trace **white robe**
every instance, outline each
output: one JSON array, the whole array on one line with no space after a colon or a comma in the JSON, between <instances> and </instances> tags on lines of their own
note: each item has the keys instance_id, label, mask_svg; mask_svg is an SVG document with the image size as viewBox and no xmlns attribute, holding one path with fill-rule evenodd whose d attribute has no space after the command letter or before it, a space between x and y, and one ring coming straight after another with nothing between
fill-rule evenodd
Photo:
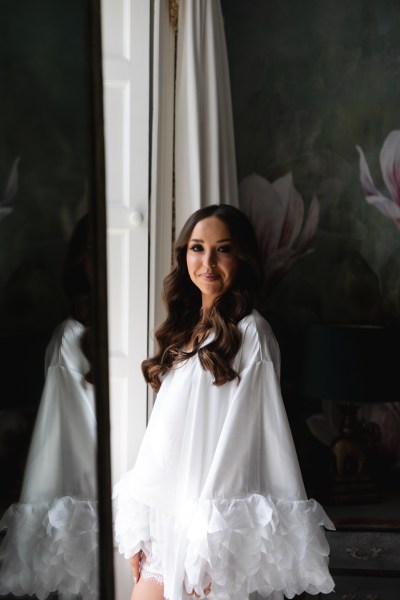
<instances>
[{"instance_id":1,"label":"white robe","mask_svg":"<svg viewBox=\"0 0 400 600\"><path fill-rule=\"evenodd\" d=\"M79 345L84 325L73 319L69 319L58 325L46 350L45 371L45 383L33 433L24 478L20 502L9 507L0 521L0 530L8 530L0 547L0 594L35 595L41 600L58 589L60 599L69 599L80 593L83 600L93 600L98 597L97 572L98 537L96 469L96 423L93 387L83 379L89 367Z\"/></svg>"},{"instance_id":2,"label":"white robe","mask_svg":"<svg viewBox=\"0 0 400 600\"><path fill-rule=\"evenodd\" d=\"M263 597L290 598L305 591L313 594L332 591L334 584L327 567L329 549L322 527L335 528L316 500L307 500L279 385L279 349L268 323L254 310L238 324L242 335L242 344L233 364L241 378L220 386L212 385L212 375L203 369L196 355L168 372L162 383L135 466L116 486L113 494L119 499L115 527L120 551L127 559L141 548L150 560L153 551L160 555L163 567L165 597L171 600L182 600L193 588L202 597L205 586L211 581L213 598L220 600L243 600L256 591Z\"/></svg>"}]
</instances>

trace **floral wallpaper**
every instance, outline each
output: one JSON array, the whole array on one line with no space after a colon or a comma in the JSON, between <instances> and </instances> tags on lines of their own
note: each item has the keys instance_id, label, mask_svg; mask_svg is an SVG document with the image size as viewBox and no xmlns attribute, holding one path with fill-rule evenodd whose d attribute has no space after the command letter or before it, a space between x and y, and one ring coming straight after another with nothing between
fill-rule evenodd
<instances>
[{"instance_id":1,"label":"floral wallpaper","mask_svg":"<svg viewBox=\"0 0 400 600\"><path fill-rule=\"evenodd\" d=\"M254 224L261 248L267 282L259 309L271 323L281 347L283 368L282 379L285 400L300 453L310 456L309 444L304 402L300 388L303 337L311 324L387 325L396 329L400 324L400 38L400 6L396 2L367 0L321 0L267 2L263 0L222 0L230 69L240 200L240 206ZM400 441L400 420L397 416L390 426Z\"/></svg>"},{"instance_id":2,"label":"floral wallpaper","mask_svg":"<svg viewBox=\"0 0 400 600\"><path fill-rule=\"evenodd\" d=\"M0 360L2 367L0 395L0 468L3 483L0 495L0 515L19 495L23 471L32 430L43 387L45 349L55 325L67 316L69 308L63 290L61 272L68 239L77 220L86 212L88 168L88 61L86 41L87 26L86 19L87 3L80 0L51 1L3 0L0 5L0 320Z\"/></svg>"},{"instance_id":3,"label":"floral wallpaper","mask_svg":"<svg viewBox=\"0 0 400 600\"><path fill-rule=\"evenodd\" d=\"M12 334L52 327L66 312L67 308L61 284L60 270L67 241L75 223L86 209L87 165L87 111L88 73L86 39L86 3L76 0L57 2L42 0L38 2L5 0L0 7L0 84L2 92L0 98L0 333Z\"/></svg>"}]
</instances>

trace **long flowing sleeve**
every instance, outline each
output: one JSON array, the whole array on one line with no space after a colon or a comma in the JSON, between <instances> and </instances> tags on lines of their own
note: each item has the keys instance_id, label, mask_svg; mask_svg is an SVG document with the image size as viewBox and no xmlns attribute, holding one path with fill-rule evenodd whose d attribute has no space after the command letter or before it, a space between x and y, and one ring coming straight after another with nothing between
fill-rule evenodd
<instances>
[{"instance_id":1,"label":"long flowing sleeve","mask_svg":"<svg viewBox=\"0 0 400 600\"><path fill-rule=\"evenodd\" d=\"M84 326L70 318L56 329L48 348L45 383L33 433L25 472L20 502L9 507L0 520L0 530L5 530L6 534L0 546L0 594L34 595L41 600L45 599L57 590L60 598L66 600L81 595L83 600L95 600L98 596L97 576L98 530L95 458L96 454L96 422L92 387L84 382L85 364L78 342Z\"/></svg>"},{"instance_id":2,"label":"long flowing sleeve","mask_svg":"<svg viewBox=\"0 0 400 600\"><path fill-rule=\"evenodd\" d=\"M317 501L307 498L279 386L279 347L266 321L255 311L239 323L243 344L233 364L241 379L218 386L212 384L211 375L202 369L198 359L194 357L170 372L163 383L135 467L116 487L120 508L117 514L116 532L121 551L127 556L140 547L151 555L156 549L164 565L164 595L170 600L181 600L194 589L201 597L206 586L211 582L213 598L220 600L243 600L258 592L259 598L290 598L305 591L313 594L332 591L334 585L328 569L329 549L323 529L334 527Z\"/></svg>"},{"instance_id":3,"label":"long flowing sleeve","mask_svg":"<svg viewBox=\"0 0 400 600\"><path fill-rule=\"evenodd\" d=\"M231 405L207 479L188 527L188 543L185 562L186 586L200 591L203 582L208 579L212 582L213 591L219 599L244 598L256 590L263 598L278 591L290 598L305 591L311 594L331 591L334 585L327 569L329 549L322 527L333 528L332 523L317 502L306 498L294 445L281 398L276 374L271 361L261 360L240 373L241 380Z\"/></svg>"}]
</instances>

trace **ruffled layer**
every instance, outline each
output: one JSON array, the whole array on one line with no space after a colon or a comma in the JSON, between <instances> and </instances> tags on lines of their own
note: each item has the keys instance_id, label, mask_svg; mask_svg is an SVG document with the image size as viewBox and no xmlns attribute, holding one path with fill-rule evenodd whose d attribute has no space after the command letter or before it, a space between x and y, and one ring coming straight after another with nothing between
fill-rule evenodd
<instances>
[{"instance_id":1,"label":"ruffled layer","mask_svg":"<svg viewBox=\"0 0 400 600\"><path fill-rule=\"evenodd\" d=\"M115 533L115 539L118 545L119 552L127 559L131 557L136 553L142 550L148 553L151 547L150 526L150 510L148 505L138 502L126 494L122 492L120 484L119 489L114 489L114 499L118 494L118 503L114 527Z\"/></svg>"},{"instance_id":2,"label":"ruffled layer","mask_svg":"<svg viewBox=\"0 0 400 600\"><path fill-rule=\"evenodd\" d=\"M256 494L245 498L229 500L209 500L199 502L188 530L188 544L185 565L187 590L195 589L197 593L201 593L201 583L211 579L213 592L219 600L245 599L249 593L256 591L264 597L280 590L288 599L304 592L311 594L330 593L335 586L328 570L329 547L322 526L334 530L334 526L320 505L314 500L301 501L277 500Z\"/></svg>"},{"instance_id":3,"label":"ruffled layer","mask_svg":"<svg viewBox=\"0 0 400 600\"><path fill-rule=\"evenodd\" d=\"M0 547L0 594L35 595L40 600L47 598L51 592L58 591L60 599L69 599L80 594L83 600L96 600L98 596L98 531L97 502L78 500L71 497L63 497L51 503L44 502L32 504L14 504L6 511L0 522L0 531L7 530Z\"/></svg>"},{"instance_id":4,"label":"ruffled layer","mask_svg":"<svg viewBox=\"0 0 400 600\"><path fill-rule=\"evenodd\" d=\"M334 526L320 505L314 500L299 501L277 500L257 494L243 498L202 500L183 515L173 516L139 501L127 493L121 493L116 523L116 538L119 544L119 550L128 558L141 549L151 558L153 552L157 552L166 568L164 572L166 590L182 589L183 581L188 594L194 589L201 597L205 587L212 581L213 596L219 600L243 600L251 593L256 591L265 598L277 591L289 598L306 591L310 594L329 593L335 586L328 569L329 546L322 527L334 530ZM170 581L170 567L173 567L172 555L183 558L182 581ZM177 574L180 570L171 568Z\"/></svg>"},{"instance_id":5,"label":"ruffled layer","mask_svg":"<svg viewBox=\"0 0 400 600\"><path fill-rule=\"evenodd\" d=\"M141 550L145 553L148 560L152 559L154 553L165 565L165 555L168 545L167 539L173 539L174 531L174 518L172 514L162 510L155 509L133 497L130 492L130 487L128 479L124 477L114 489L113 498L118 500L115 509L115 522L114 526L115 538L120 553L128 559Z\"/></svg>"}]
</instances>

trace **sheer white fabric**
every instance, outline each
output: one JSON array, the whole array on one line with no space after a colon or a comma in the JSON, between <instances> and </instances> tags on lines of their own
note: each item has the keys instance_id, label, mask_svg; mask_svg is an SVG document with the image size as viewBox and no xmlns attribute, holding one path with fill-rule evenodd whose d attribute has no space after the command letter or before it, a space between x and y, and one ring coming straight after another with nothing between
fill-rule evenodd
<instances>
[{"instance_id":1,"label":"sheer white fabric","mask_svg":"<svg viewBox=\"0 0 400 600\"><path fill-rule=\"evenodd\" d=\"M83 326L72 318L57 326L46 352L45 383L29 453L20 501L9 508L0 520L0 530L8 530L0 547L0 594L35 595L41 600L58 589L60 599L68 599L80 594L83 600L94 600L97 596L97 568L98 530L96 494L96 423L93 388L84 379L88 364L79 347Z\"/></svg>"},{"instance_id":2,"label":"sheer white fabric","mask_svg":"<svg viewBox=\"0 0 400 600\"><path fill-rule=\"evenodd\" d=\"M193 588L201 597L205 588L211 581L213 597L219 600L243 600L256 591L264 598L274 594L274 599L293 596L304 591L311 593L330 592L334 586L327 567L329 550L322 527L334 527L316 500L307 500L292 438L280 393L279 378L279 349L267 322L255 311L241 321L242 345L233 365L240 375L240 382L233 381L218 387L212 384L211 374L203 370L196 356L179 365L164 378L135 466L117 485L118 508L115 528L120 551L128 558L141 548L151 560L153 552L160 557L164 568L165 596L170 600L182 600Z\"/></svg>"},{"instance_id":3,"label":"sheer white fabric","mask_svg":"<svg viewBox=\"0 0 400 600\"><path fill-rule=\"evenodd\" d=\"M178 37L177 44L175 127L175 179L176 231L180 231L187 218L196 210L204 206L224 202L238 206L238 197L235 150L228 61L222 12L219 0L180 0L179 5Z\"/></svg>"}]
</instances>

